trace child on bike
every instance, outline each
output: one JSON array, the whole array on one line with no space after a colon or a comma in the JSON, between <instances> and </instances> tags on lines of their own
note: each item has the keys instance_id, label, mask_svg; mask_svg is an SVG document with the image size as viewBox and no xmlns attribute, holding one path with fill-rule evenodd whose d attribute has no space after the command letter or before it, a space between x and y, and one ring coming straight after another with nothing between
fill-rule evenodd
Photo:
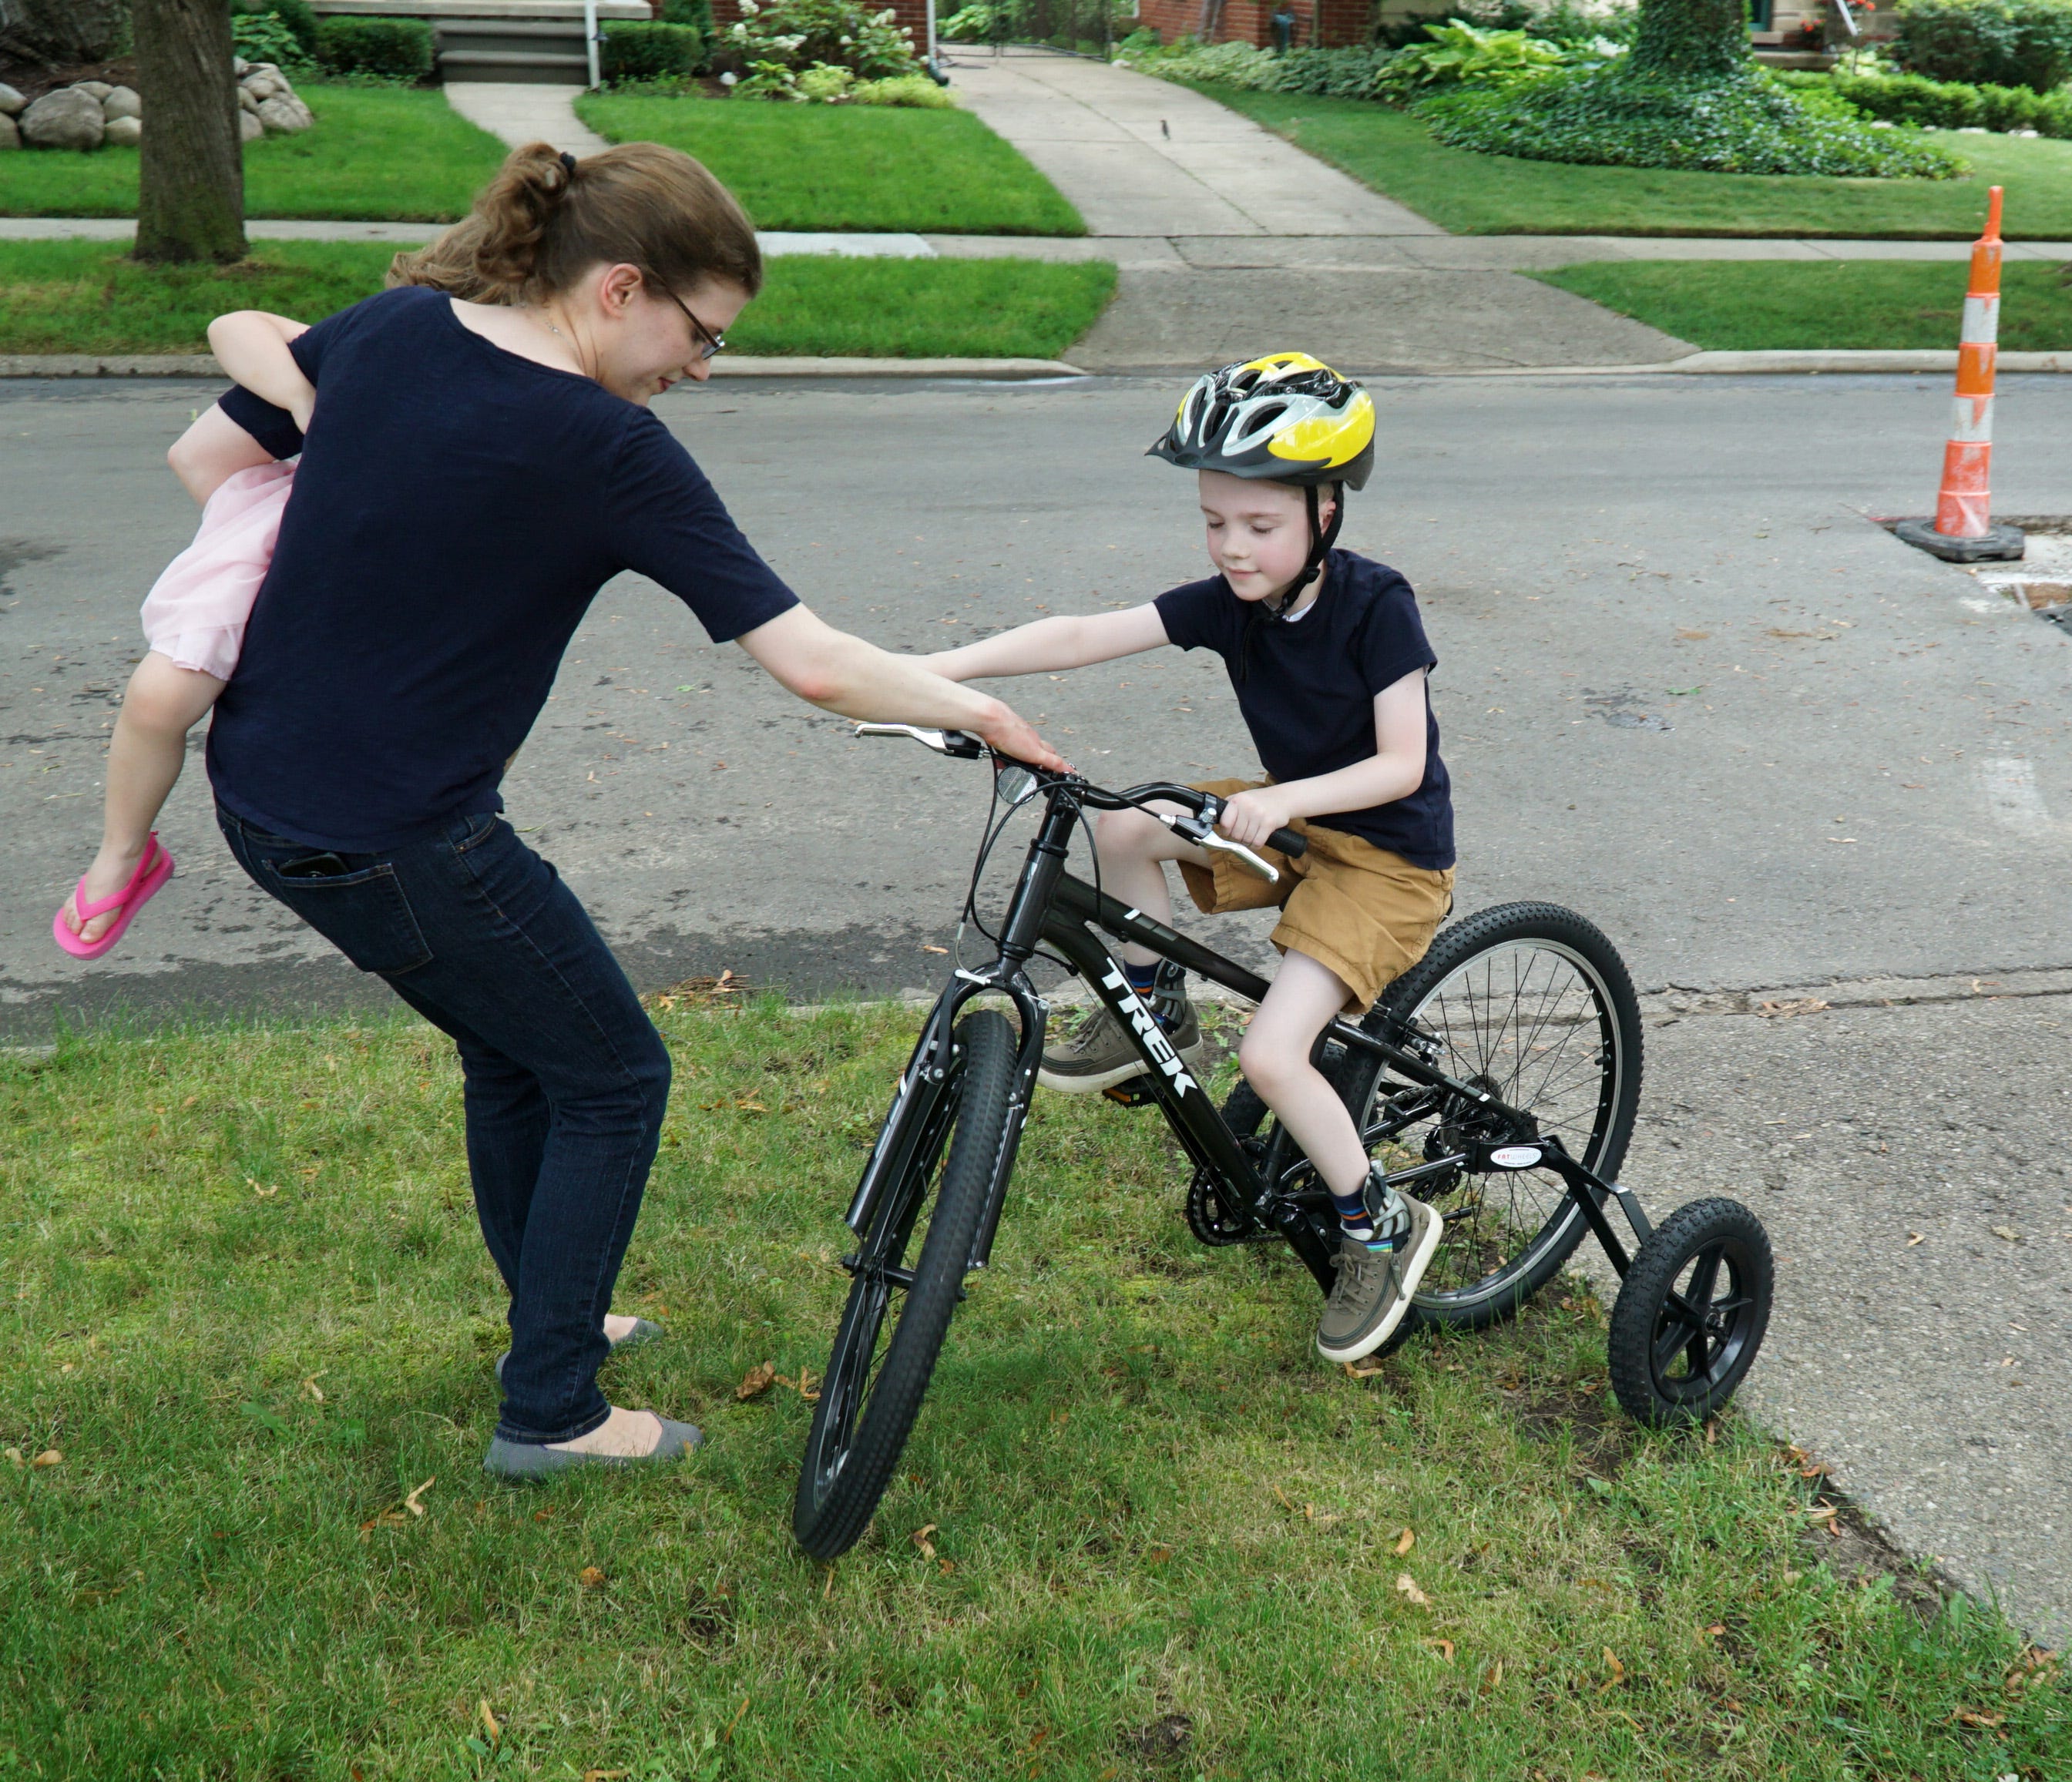
<instances>
[{"instance_id":1,"label":"child on bike","mask_svg":"<svg viewBox=\"0 0 2072 1782\"><path fill-rule=\"evenodd\" d=\"M148 650L129 683L111 740L104 802L104 832L100 852L53 922L53 937L61 949L79 959L97 959L115 946L138 910L171 877L175 865L152 827L183 766L187 733L210 712L236 667L246 622L268 569L293 481L293 466L269 460L210 486L182 478L205 511L195 541L166 568L146 597L142 614ZM316 393L286 348L306 325L262 312L245 311L219 318L209 326L210 344L228 374L241 386L293 415L298 427L307 428Z\"/></svg>"},{"instance_id":2,"label":"child on bike","mask_svg":"<svg viewBox=\"0 0 2072 1782\"><path fill-rule=\"evenodd\" d=\"M1137 809L1102 814L1096 841L1103 888L1155 920L1170 921L1165 861L1175 861L1197 905L1207 914L1280 906L1273 939L1284 962L1239 1047L1242 1071L1314 1165L1334 1199L1342 1228L1338 1271L1315 1339L1327 1361L1351 1362L1381 1347L1400 1324L1442 1234L1433 1209L1388 1186L1338 1093L1309 1060L1318 1036L1341 1011L1357 1016L1422 957L1451 905L1454 858L1449 785L1425 684L1434 662L1409 585L1394 569L1334 546L1347 491L1363 487L1374 462L1374 408L1367 392L1307 355L1290 351L1227 366L1197 380L1151 453L1197 474L1209 556L1219 573L1127 611L1048 618L924 659L935 671L956 680L1084 667L1167 644L1222 655L1265 775L1198 784L1225 800L1216 827L1279 868L1277 884L1254 877L1230 856L1197 848ZM1042 1061L1042 1082L1069 1094L1103 1090L1141 1073L1141 1057L1104 1007ZM1200 1035L1180 967L1126 945L1120 959L1185 1060L1199 1053ZM1283 826L1305 836L1307 853L1289 859L1264 844Z\"/></svg>"}]
</instances>

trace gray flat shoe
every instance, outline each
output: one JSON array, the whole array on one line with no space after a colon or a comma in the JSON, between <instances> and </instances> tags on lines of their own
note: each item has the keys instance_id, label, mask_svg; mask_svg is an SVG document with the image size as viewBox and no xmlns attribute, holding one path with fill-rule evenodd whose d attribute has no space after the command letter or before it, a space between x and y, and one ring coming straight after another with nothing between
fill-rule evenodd
<instances>
[{"instance_id":1,"label":"gray flat shoe","mask_svg":"<svg viewBox=\"0 0 2072 1782\"><path fill-rule=\"evenodd\" d=\"M640 1456L595 1455L554 1448L541 1444L512 1443L500 1436L493 1439L483 1464L484 1472L512 1480L538 1480L574 1468L589 1465L625 1468L676 1461L702 1445L702 1433L697 1427L657 1415L662 1428L661 1439L652 1454Z\"/></svg>"},{"instance_id":2,"label":"gray flat shoe","mask_svg":"<svg viewBox=\"0 0 2072 1782\"><path fill-rule=\"evenodd\" d=\"M664 1328L652 1320L636 1317L633 1328L626 1337L611 1345L610 1354L657 1340L667 1335ZM511 1352L508 1349L497 1357L495 1365L495 1374L500 1384L504 1365Z\"/></svg>"}]
</instances>

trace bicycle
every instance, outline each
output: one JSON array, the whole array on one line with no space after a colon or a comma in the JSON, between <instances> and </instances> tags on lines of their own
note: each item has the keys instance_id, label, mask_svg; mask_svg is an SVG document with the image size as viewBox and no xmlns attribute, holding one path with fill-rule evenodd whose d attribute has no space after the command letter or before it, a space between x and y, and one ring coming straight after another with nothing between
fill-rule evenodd
<instances>
[{"instance_id":1,"label":"bicycle","mask_svg":"<svg viewBox=\"0 0 2072 1782\"><path fill-rule=\"evenodd\" d=\"M1334 1020L1314 1055L1350 1109L1369 1153L1383 1152L1390 1180L1438 1208L1445 1234L1390 1350L1420 1327L1482 1329L1511 1316L1557 1272L1589 1231L1622 1279L1607 1336L1609 1373L1619 1402L1638 1422L1659 1427L1700 1422L1725 1405L1757 1356L1771 1308L1774 1267L1765 1228L1740 1202L1714 1196L1682 1205L1657 1229L1617 1175L1633 1130L1642 1074L1640 1010L1626 967L1608 938L1581 916L1549 903L1515 901L1453 922L1361 1020ZM1330 1292L1340 1228L1327 1189L1243 1079L1218 1111L1095 930L1136 943L1256 1004L1267 981L1099 889L1064 870L1071 840L1086 810L1178 806L1152 814L1187 839L1274 880L1269 862L1215 831L1219 799L1163 782L1115 792L995 755L994 801L964 905L970 921L984 865L1016 808L1041 796L1044 807L988 966L956 969L924 1024L845 1216L858 1245L842 1262L853 1281L812 1420L793 1511L794 1536L811 1554L831 1561L860 1538L897 1466L969 1274L988 1267L1042 1051L1050 1009L1026 969L1042 948L1076 973L1134 1037L1145 1072L1104 1093L1127 1106L1157 1103L1194 1168L1185 1204L1190 1230L1207 1246L1282 1239ZM963 732L864 724L857 733L909 737L947 756L978 759L992 753ZM1299 857L1303 838L1282 829L1269 845ZM1630 1253L1606 1213L1615 1200L1633 1238ZM977 997L1005 997L1020 1028L997 1007L965 1009Z\"/></svg>"}]
</instances>

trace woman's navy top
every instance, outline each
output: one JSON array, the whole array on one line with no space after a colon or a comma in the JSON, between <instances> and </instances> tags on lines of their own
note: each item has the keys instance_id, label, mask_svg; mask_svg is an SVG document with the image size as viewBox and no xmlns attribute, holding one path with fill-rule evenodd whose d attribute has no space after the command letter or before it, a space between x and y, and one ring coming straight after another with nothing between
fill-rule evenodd
<instances>
[{"instance_id":1,"label":"woman's navy top","mask_svg":"<svg viewBox=\"0 0 2072 1782\"><path fill-rule=\"evenodd\" d=\"M297 339L290 350L319 393L306 442L286 414L239 388L222 399L222 409L277 458L302 454L271 566L258 593L236 668L216 706L207 758L216 793L225 807L261 827L318 848L375 852L434 833L455 817L502 807L497 783L545 703L569 638L602 584L624 569L646 575L682 598L715 642L731 640L796 605L796 597L746 542L706 478L656 416L587 379L508 353L462 326L444 293L404 286L335 314Z\"/></svg>"}]
</instances>

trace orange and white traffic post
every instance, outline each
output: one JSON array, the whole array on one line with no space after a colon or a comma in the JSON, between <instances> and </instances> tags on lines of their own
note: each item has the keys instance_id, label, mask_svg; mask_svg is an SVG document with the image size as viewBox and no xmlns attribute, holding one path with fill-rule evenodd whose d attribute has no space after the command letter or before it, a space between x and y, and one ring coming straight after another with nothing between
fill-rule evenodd
<instances>
[{"instance_id":1,"label":"orange and white traffic post","mask_svg":"<svg viewBox=\"0 0 2072 1782\"><path fill-rule=\"evenodd\" d=\"M2000 233L2003 187L1989 189L1989 211L1985 232L1974 245L1960 334L1952 429L1947 446L1934 520L1904 520L1894 528L1900 538L1946 560L1963 561L2019 558L2024 554L2025 538L2018 528L1994 525L1991 519L1989 482L2000 284L2004 246Z\"/></svg>"}]
</instances>

